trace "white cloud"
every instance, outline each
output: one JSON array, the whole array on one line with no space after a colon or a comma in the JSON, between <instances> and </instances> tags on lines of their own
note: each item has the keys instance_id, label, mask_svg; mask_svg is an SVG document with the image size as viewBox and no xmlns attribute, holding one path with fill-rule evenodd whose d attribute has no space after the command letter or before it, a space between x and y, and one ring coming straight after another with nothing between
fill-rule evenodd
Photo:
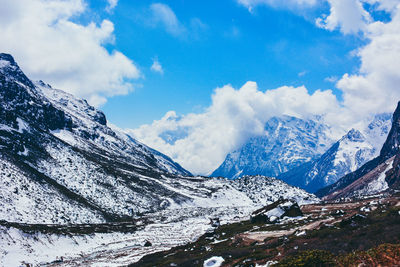
<instances>
[{"instance_id":1,"label":"white cloud","mask_svg":"<svg viewBox=\"0 0 400 267\"><path fill-rule=\"evenodd\" d=\"M343 91L344 95L344 104L353 114L365 113L369 113L381 111L392 112L396 104L400 99L400 30L400 5L392 13L392 20L385 23L378 21L372 23L368 25L365 33L369 43L358 50L358 55L361 61L361 66L358 74L346 74L337 82L337 87Z\"/></svg>"},{"instance_id":2,"label":"white cloud","mask_svg":"<svg viewBox=\"0 0 400 267\"><path fill-rule=\"evenodd\" d=\"M155 72L157 72L161 74L165 73L164 72L162 65L160 63L156 57L154 60L153 58L153 63L150 69Z\"/></svg>"},{"instance_id":3,"label":"white cloud","mask_svg":"<svg viewBox=\"0 0 400 267\"><path fill-rule=\"evenodd\" d=\"M332 30L338 27L344 34L362 32L363 36L369 43L359 49L353 54L360 58L361 65L357 73L353 74L346 74L337 81L336 86L343 92L343 98L341 120L350 122L365 115L380 112L392 112L400 98L400 91L399 87L400 81L400 0L328 0L331 5L331 13L324 21L323 25L327 30ZM373 21L371 14L366 11L363 6L365 2L373 5L368 12L374 12L377 10L383 10L389 13L391 20L387 22L377 21Z\"/></svg>"},{"instance_id":4,"label":"white cloud","mask_svg":"<svg viewBox=\"0 0 400 267\"><path fill-rule=\"evenodd\" d=\"M150 6L151 16L151 21L154 25L158 25L160 24L164 27L167 32L175 36L177 36L181 35L186 32L186 29L181 23L178 19L174 12L168 5L160 3L155 3Z\"/></svg>"},{"instance_id":5,"label":"white cloud","mask_svg":"<svg viewBox=\"0 0 400 267\"><path fill-rule=\"evenodd\" d=\"M135 130L128 130L128 132L141 141L165 153L194 173L206 174L215 169L224 159L227 153L238 147L250 137L263 133L265 123L271 116L286 114L301 117L305 117L332 112L338 109L338 104L335 97L331 91L317 91L312 94L308 93L305 87L284 87L264 92L259 91L255 82L249 82L237 91L229 85L216 89L212 97L212 103L203 114L190 114L180 117L176 116L175 112L168 112L161 120L155 121L150 125L144 125Z\"/></svg>"},{"instance_id":6,"label":"white cloud","mask_svg":"<svg viewBox=\"0 0 400 267\"><path fill-rule=\"evenodd\" d=\"M285 8L298 8L314 6L317 2L317 0L288 0L284 1L278 0L237 0L238 3L244 6L249 9L250 13L256 6L261 5L266 5L274 7Z\"/></svg>"},{"instance_id":7,"label":"white cloud","mask_svg":"<svg viewBox=\"0 0 400 267\"><path fill-rule=\"evenodd\" d=\"M371 17L369 13L365 10L361 1L359 0L328 0L330 7L330 14L322 18L318 18L316 21L317 26L333 31L332 30L339 28L344 34L357 33L366 29L367 24L371 21Z\"/></svg>"},{"instance_id":8,"label":"white cloud","mask_svg":"<svg viewBox=\"0 0 400 267\"><path fill-rule=\"evenodd\" d=\"M385 112L392 112L400 98L400 6L396 6L392 0L370 1L376 9L382 9L390 13L391 18L389 22L372 21L371 16L358 9L354 10L354 2L347 1L349 9L335 7L334 12L337 19L331 18L325 22L332 22L329 27L340 27L343 33L355 33L361 30L364 38L370 42L358 49L354 56L360 57L361 65L356 74L345 74L342 78L330 77L326 81L335 82L337 87L342 93L343 100L339 101L330 91L317 91L311 94L303 87L283 87L263 92L257 89L256 83L248 82L239 91L229 86L216 89L212 97L212 104L203 113L178 116L173 112L169 112L162 119L128 132L143 142L165 153L194 173L207 174L214 170L224 159L227 153L241 146L249 137L262 134L264 124L270 117L285 114L305 118L315 115L325 115L325 121L337 130L336 134L342 134L352 127L359 128L375 114ZM348 25L352 21L345 17L350 15L357 13L355 25Z\"/></svg>"},{"instance_id":9,"label":"white cloud","mask_svg":"<svg viewBox=\"0 0 400 267\"><path fill-rule=\"evenodd\" d=\"M126 94L133 89L129 79L137 79L141 75L133 62L120 52L116 51L109 53L103 46L114 41L113 31L114 27L112 22L104 19L100 25L93 23L83 25L72 21L71 19L85 12L86 5L83 0L20 0L16 1L0 0L0 51L12 54L26 73L34 79L41 79L51 84L55 87L60 88L76 95L87 99L92 104L101 106L110 96Z\"/></svg>"},{"instance_id":10,"label":"white cloud","mask_svg":"<svg viewBox=\"0 0 400 267\"><path fill-rule=\"evenodd\" d=\"M118 4L118 0L107 0L108 4L107 8L106 6L106 11L108 12L112 12L117 5Z\"/></svg>"}]
</instances>

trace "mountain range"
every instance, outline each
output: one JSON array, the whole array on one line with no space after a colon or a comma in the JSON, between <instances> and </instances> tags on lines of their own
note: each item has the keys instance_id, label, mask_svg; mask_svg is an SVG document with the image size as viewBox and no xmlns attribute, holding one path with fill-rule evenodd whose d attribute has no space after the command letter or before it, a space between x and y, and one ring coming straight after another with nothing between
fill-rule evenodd
<instances>
[{"instance_id":1,"label":"mountain range","mask_svg":"<svg viewBox=\"0 0 400 267\"><path fill-rule=\"evenodd\" d=\"M336 142L332 137L330 127L322 122L321 118L311 119L306 120L288 116L278 117L273 117L266 123L264 135L252 138L239 149L229 154L219 168L215 170L211 176L220 176L234 179L242 175L257 174L276 177L288 183L302 188L312 193L319 189L335 182L345 175L356 170L368 161L376 157L387 136L390 129L392 114L380 114L375 116L365 129L358 130L352 129Z\"/></svg>"},{"instance_id":2,"label":"mountain range","mask_svg":"<svg viewBox=\"0 0 400 267\"><path fill-rule=\"evenodd\" d=\"M357 170L346 175L333 184L319 190L316 194L324 199L329 200L342 198L363 197L384 192L393 192L400 189L400 116L400 101L393 115L393 120L391 128L387 138L377 157L369 161Z\"/></svg>"},{"instance_id":3,"label":"mountain range","mask_svg":"<svg viewBox=\"0 0 400 267\"><path fill-rule=\"evenodd\" d=\"M388 194L400 189L400 103L393 116L389 114L377 115L365 129L352 129L337 142L331 137L330 128L318 117L308 120L287 116L270 118L265 127L265 135L253 138L240 149L228 155L223 165L214 172L215 176L228 174L228 178L218 177L214 178L195 176L165 155L139 142L108 123L104 113L90 105L86 101L54 88L42 81L32 82L22 71L11 55L0 53L0 240L3 245L0 249L0 265L15 266L27 259L36 264L53 261L56 255L76 256L93 249L93 259L110 264L110 254L114 265L128 264L147 254L181 245L197 238L220 222L240 222L249 217L253 211L279 200L288 199L301 205L319 202L318 197L292 185L315 191L317 195L327 201L348 198L362 198L376 194ZM265 174L277 176L282 180L255 174ZM159 243L154 249L148 240ZM139 241L146 245L133 244ZM110 249L110 244L118 249Z\"/></svg>"},{"instance_id":4,"label":"mountain range","mask_svg":"<svg viewBox=\"0 0 400 267\"><path fill-rule=\"evenodd\" d=\"M0 182L0 218L7 221L31 223L95 223L115 221L125 221L146 214L162 210L186 207L257 206L267 203L266 199L252 200L254 195L264 192L274 192L271 201L280 196L299 196L311 199L315 198L308 194L277 180L268 178L268 183L258 183L259 177L245 178L246 182L253 180L260 185L252 190L244 190L242 181L232 182L225 179L210 179L202 177L194 177L187 171L168 157L131 138L114 127L109 127L104 114L86 102L60 90L55 89L41 81L33 82L27 78L10 55L0 53L0 174L2 178Z\"/></svg>"},{"instance_id":5,"label":"mountain range","mask_svg":"<svg viewBox=\"0 0 400 267\"><path fill-rule=\"evenodd\" d=\"M253 175L257 174L274 177L278 175L312 160L323 153L334 141L329 136L329 127L317 120L305 120L290 116L284 116L282 117L273 117L268 120L264 128L264 134L261 136L253 137L240 148L227 155L224 161L210 176L215 177L219 176L234 179L244 175Z\"/></svg>"}]
</instances>

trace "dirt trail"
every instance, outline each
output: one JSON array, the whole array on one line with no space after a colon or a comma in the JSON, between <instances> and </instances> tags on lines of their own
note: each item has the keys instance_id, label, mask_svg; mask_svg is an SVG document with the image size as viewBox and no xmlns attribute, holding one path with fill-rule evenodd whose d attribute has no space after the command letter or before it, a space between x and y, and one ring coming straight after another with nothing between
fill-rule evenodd
<instances>
[{"instance_id":1,"label":"dirt trail","mask_svg":"<svg viewBox=\"0 0 400 267\"><path fill-rule=\"evenodd\" d=\"M267 238L273 238L291 235L298 231L311 230L318 229L322 224L329 223L334 223L341 220L338 220L332 217L329 218L315 221L305 225L288 230L265 231L255 232L247 232L239 235L240 238L247 241L253 241L262 242Z\"/></svg>"}]
</instances>

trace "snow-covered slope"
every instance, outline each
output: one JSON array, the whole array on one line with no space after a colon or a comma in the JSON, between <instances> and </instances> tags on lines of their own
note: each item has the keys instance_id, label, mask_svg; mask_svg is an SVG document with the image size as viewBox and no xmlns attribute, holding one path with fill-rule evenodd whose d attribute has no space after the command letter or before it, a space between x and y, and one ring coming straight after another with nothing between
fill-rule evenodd
<instances>
[{"instance_id":1,"label":"snow-covered slope","mask_svg":"<svg viewBox=\"0 0 400 267\"><path fill-rule=\"evenodd\" d=\"M102 112L92 107L88 103L62 91L54 89L42 82L33 83L23 73L10 55L0 54L0 176L0 220L30 223L91 223L127 220L163 210L172 210L178 208L207 208L245 206L252 209L286 193L296 196L304 194L302 190L292 187L275 180L247 191L228 180L195 177L164 155L140 143L115 129L108 127L106 119ZM259 194L275 194L271 198L255 199L254 195ZM307 200L314 197L305 194Z\"/></svg>"},{"instance_id":2,"label":"snow-covered slope","mask_svg":"<svg viewBox=\"0 0 400 267\"><path fill-rule=\"evenodd\" d=\"M76 256L93 253L95 259L100 258L102 266L115 266L126 265L148 253L162 250L191 241L210 229L209 218L219 217L223 223L248 218L251 212L282 197L295 200L300 204L320 201L315 196L273 178L250 176L235 180L203 177L195 177L164 155L127 136L114 127L109 127L103 113L81 100L41 82L34 83L27 78L10 55L0 53L0 243L5 245L0 247L0 266L18 266L24 261L36 264L53 261L58 256ZM153 243L153 247L145 247L139 243L148 240ZM108 255L119 254L111 259L100 255ZM130 255L125 253L129 249Z\"/></svg>"},{"instance_id":3,"label":"snow-covered slope","mask_svg":"<svg viewBox=\"0 0 400 267\"><path fill-rule=\"evenodd\" d=\"M303 188L310 192L314 192L321 188L334 183L347 174L356 170L370 160L379 155L380 149L385 141L390 129L392 114L381 114L375 116L374 120L364 129L360 131L352 129L330 148L320 157L313 161L293 169L283 174L278 177L286 182Z\"/></svg>"},{"instance_id":4,"label":"snow-covered slope","mask_svg":"<svg viewBox=\"0 0 400 267\"><path fill-rule=\"evenodd\" d=\"M252 212L276 201L280 198L295 200L300 204L306 204L318 201L315 196L297 188L292 187L279 180L259 176L255 177L246 176L233 181L225 179L194 177L179 180L175 177L166 177L158 182L171 190L170 200L174 199L174 194L186 196L191 200L177 204L176 202L168 208L157 212L141 216L135 223L135 231L126 233L118 232L109 233L97 232L86 235L73 233L66 235L51 233L33 232L25 233L21 228L4 226L0 219L0 243L6 244L0 248L0 266L17 266L24 260L33 264L44 262L50 262L61 256L73 259L74 264L69 264L67 258L62 266L79 266L83 265L106 266L126 266L147 254L167 249L194 241L208 230L212 230L210 223L210 218L218 218L221 224L231 223L249 219ZM143 245L149 240L153 246L147 247ZM141 226L137 221L148 222Z\"/></svg>"},{"instance_id":5,"label":"snow-covered slope","mask_svg":"<svg viewBox=\"0 0 400 267\"><path fill-rule=\"evenodd\" d=\"M375 158L367 162L360 168L355 171L348 174L340 179L335 183L318 191L317 194L321 196L325 196L326 199L332 199L344 197L360 197L380 193L384 191L394 189L398 190L400 187L400 102L393 116L393 120L391 128L387 138L383 145L379 155Z\"/></svg>"},{"instance_id":6,"label":"snow-covered slope","mask_svg":"<svg viewBox=\"0 0 400 267\"><path fill-rule=\"evenodd\" d=\"M326 151L329 146L334 142L330 136L330 129L316 118L315 120L304 120L288 116L281 117L273 117L266 123L264 135L252 138L239 149L227 155L225 161L210 175L214 177L220 176L233 179L245 175L262 175L275 177L282 173L299 166L314 159Z\"/></svg>"}]
</instances>

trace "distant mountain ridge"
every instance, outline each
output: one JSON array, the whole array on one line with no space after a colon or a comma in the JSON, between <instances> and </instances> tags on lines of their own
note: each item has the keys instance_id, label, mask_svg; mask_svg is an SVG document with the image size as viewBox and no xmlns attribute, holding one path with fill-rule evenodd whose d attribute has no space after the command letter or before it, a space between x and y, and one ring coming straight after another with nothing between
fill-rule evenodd
<instances>
[{"instance_id":1,"label":"distant mountain ridge","mask_svg":"<svg viewBox=\"0 0 400 267\"><path fill-rule=\"evenodd\" d=\"M252 138L237 150L227 155L224 161L210 176L215 177L220 176L232 179L245 175L262 175L275 177L314 159L326 151L326 150L334 141L329 135L329 127L317 120L305 120L289 116L283 116L281 117L273 117L265 124L265 134Z\"/></svg>"},{"instance_id":2,"label":"distant mountain ridge","mask_svg":"<svg viewBox=\"0 0 400 267\"><path fill-rule=\"evenodd\" d=\"M232 179L245 175L263 175L276 177L292 185L300 187L310 192L315 192L321 188L334 183L347 174L356 170L364 164L378 155L379 151L387 136L390 129L392 114L377 114L366 128L361 130L353 129L336 142L330 136L330 128L319 120L305 120L289 116L273 117L266 123L264 135L252 138L239 149L227 155L225 161L212 173L211 177L220 176Z\"/></svg>"}]
</instances>

